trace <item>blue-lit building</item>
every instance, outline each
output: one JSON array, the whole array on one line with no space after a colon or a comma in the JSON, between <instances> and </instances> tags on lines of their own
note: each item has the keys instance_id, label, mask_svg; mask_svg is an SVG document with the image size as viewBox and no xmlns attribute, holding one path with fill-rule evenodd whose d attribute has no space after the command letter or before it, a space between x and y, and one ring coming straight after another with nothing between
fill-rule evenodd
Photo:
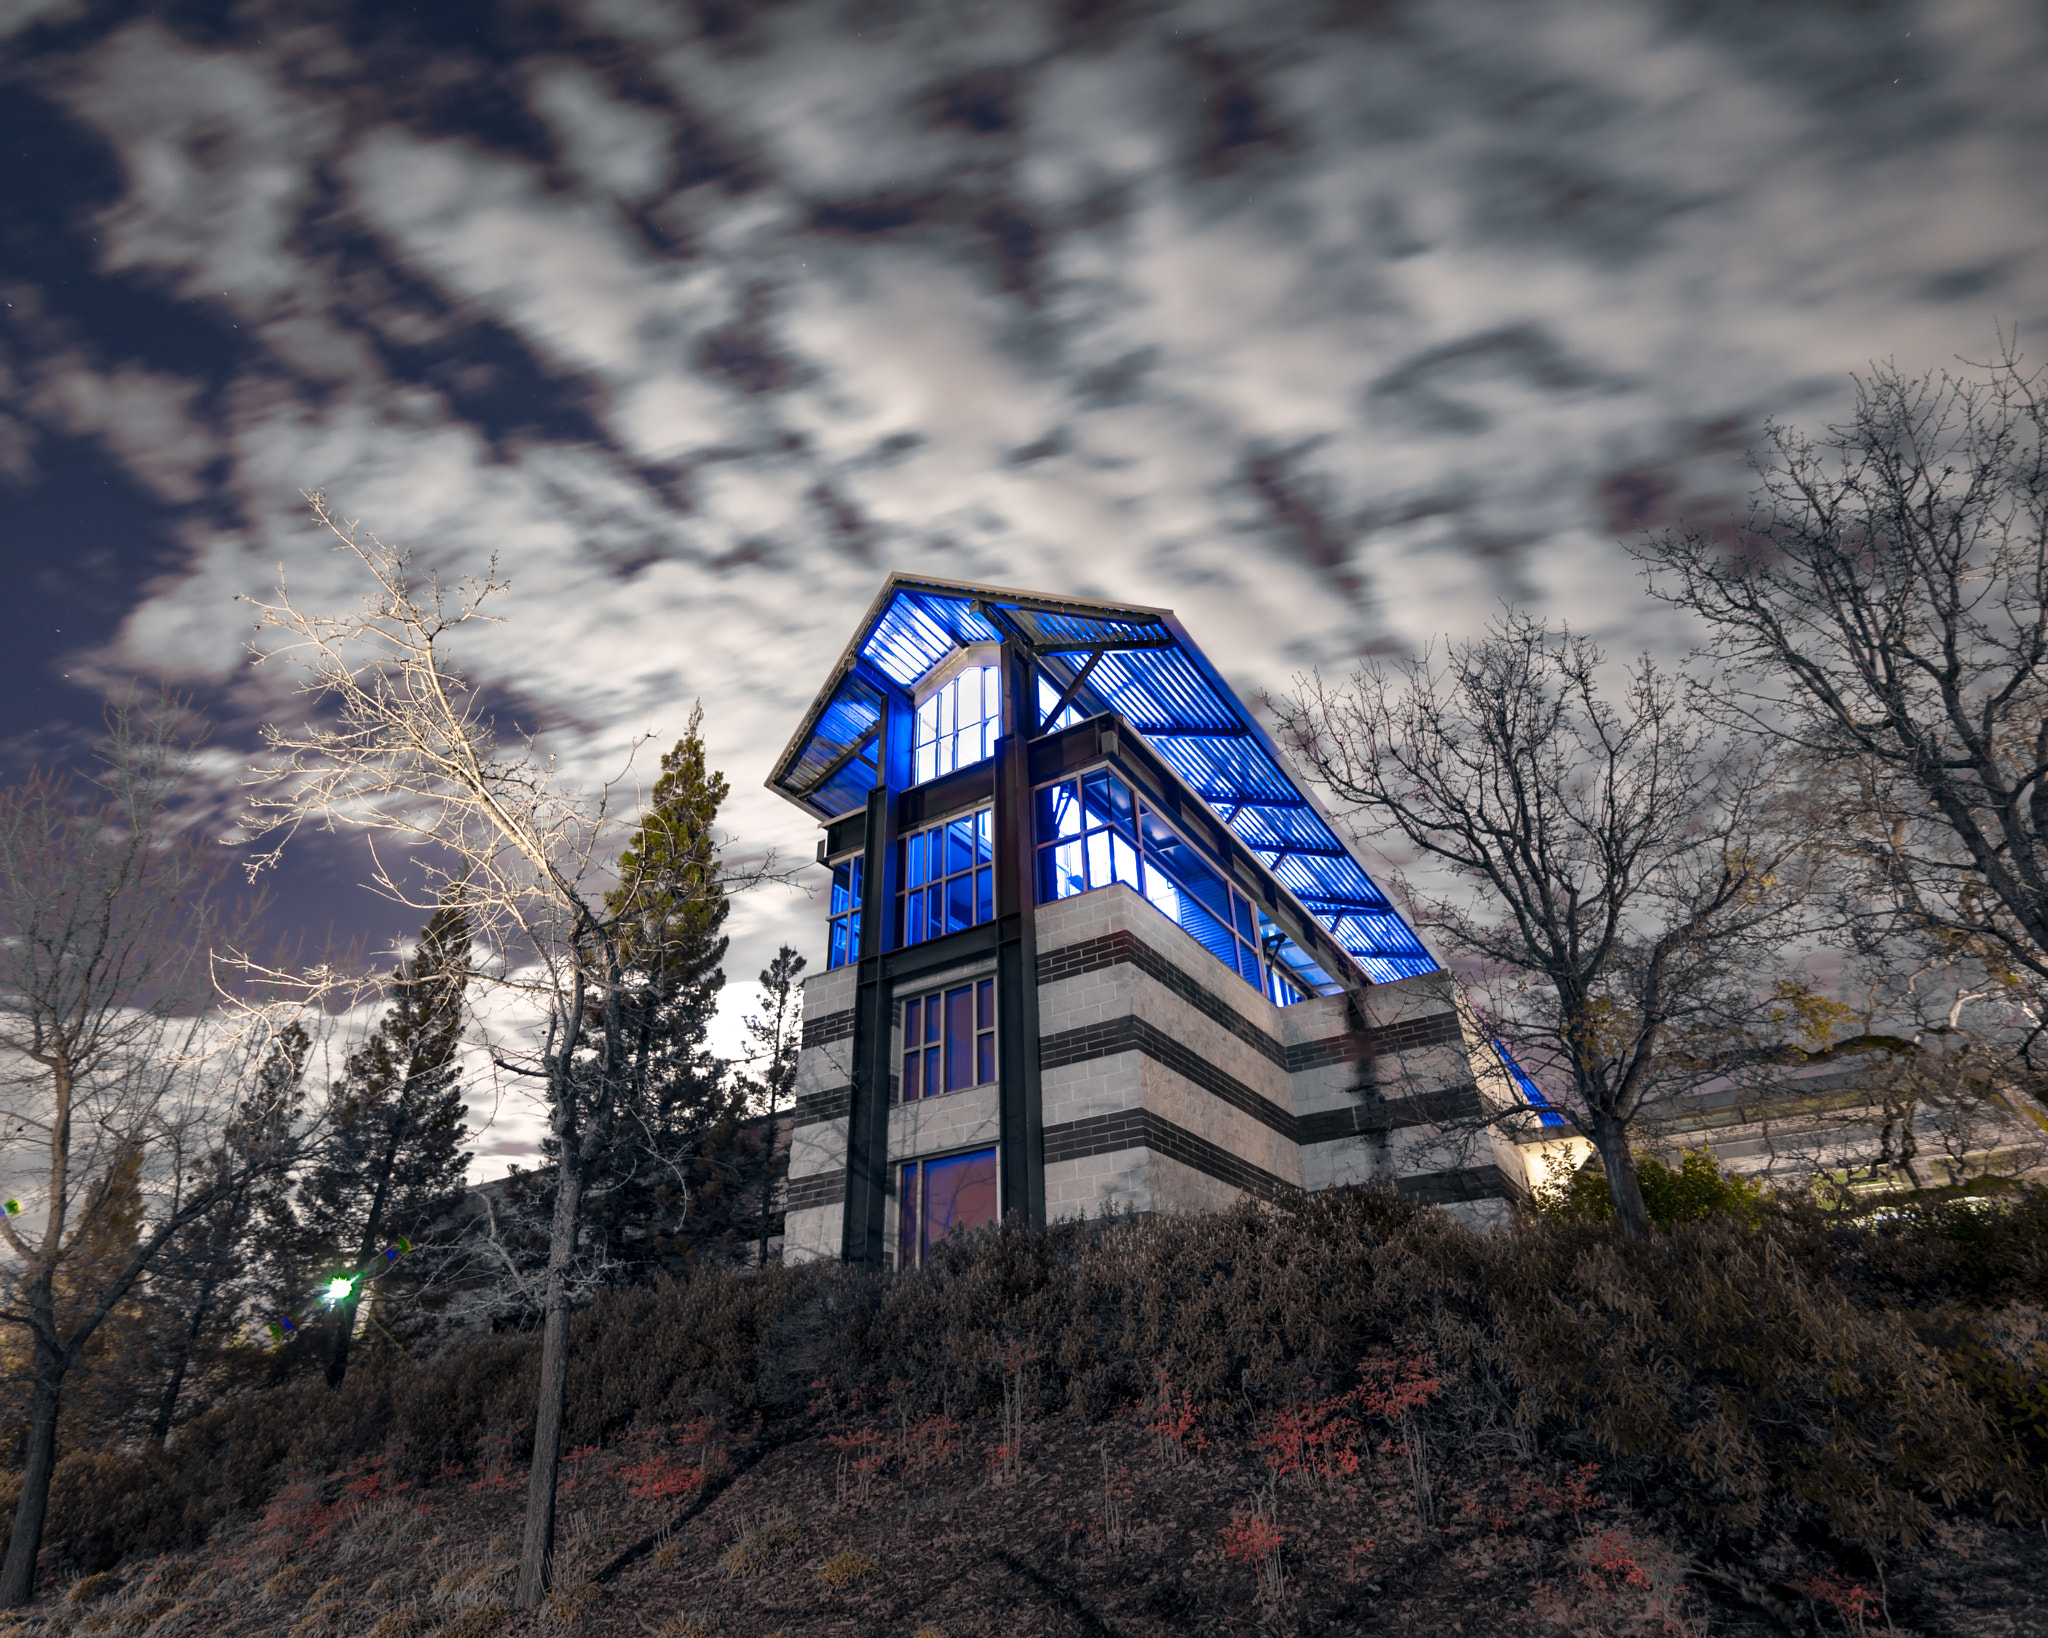
<instances>
[{"instance_id":1,"label":"blue-lit building","mask_svg":"<svg viewBox=\"0 0 2048 1638\"><path fill-rule=\"evenodd\" d=\"M1469 1119L1486 1102L1519 1097L1435 961L1345 845L1266 735L1170 612L894 574L883 586L773 770L768 785L821 823L818 861L832 871L824 969L809 980L787 1198L785 1256L916 1262L939 1235L1013 1211L1037 1222L1107 1209L1199 1209L1379 1177L1481 1222L1498 1216L1523 1176L1512 1146Z\"/></svg>"}]
</instances>

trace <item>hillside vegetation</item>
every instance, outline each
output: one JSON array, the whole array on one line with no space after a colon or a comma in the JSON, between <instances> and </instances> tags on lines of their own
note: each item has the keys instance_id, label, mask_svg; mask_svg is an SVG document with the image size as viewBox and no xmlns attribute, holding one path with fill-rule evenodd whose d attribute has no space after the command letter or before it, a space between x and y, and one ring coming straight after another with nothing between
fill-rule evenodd
<instances>
[{"instance_id":1,"label":"hillside vegetation","mask_svg":"<svg viewBox=\"0 0 2048 1638\"><path fill-rule=\"evenodd\" d=\"M2042 1613L2048 1423L2048 1192L1910 1208L1857 1224L1779 1200L1629 1239L1610 1222L1550 1215L1479 1235L1382 1191L1338 1191L1276 1210L995 1230L945 1244L930 1266L899 1278L825 1267L719 1274L605 1295L577 1319L564 1502L569 1528L546 1609L515 1617L505 1610L533 1409L537 1344L522 1334L470 1339L425 1362L369 1347L338 1389L310 1375L234 1395L155 1448L68 1453L58 1469L46 1578L25 1630L405 1635L567 1630L712 1634L1228 1631L1694 1632L1736 1630L2016 1631Z\"/></svg>"}]
</instances>

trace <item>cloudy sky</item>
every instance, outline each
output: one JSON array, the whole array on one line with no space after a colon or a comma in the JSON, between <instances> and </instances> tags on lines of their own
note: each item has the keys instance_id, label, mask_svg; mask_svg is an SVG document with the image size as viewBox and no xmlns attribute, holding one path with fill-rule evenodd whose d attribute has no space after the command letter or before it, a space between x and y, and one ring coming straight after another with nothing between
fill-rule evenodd
<instances>
[{"instance_id":1,"label":"cloudy sky","mask_svg":"<svg viewBox=\"0 0 2048 1638\"><path fill-rule=\"evenodd\" d=\"M306 602L338 604L356 589L306 524L305 489L452 574L497 556L512 585L505 625L461 655L586 780L611 771L636 733L671 742L700 696L737 846L809 857L815 830L760 787L769 763L889 568L1168 605L1246 691L1480 623L1504 598L1569 618L1616 648L1683 649L1687 633L1647 604L1617 541L1638 528L1732 509L1763 417L1823 422L1869 359L1934 368L2048 324L2048 14L2034 1L1219 3L1053 0L166 5L0 0L0 634L0 753L15 767L76 757L110 683L169 678L213 713L224 780L263 722L291 709L280 678L245 667L245 594L287 577ZM281 882L280 912L313 934L386 938L406 929L356 889L358 857L309 848ZM740 905L730 972L752 974L786 937L819 959L819 909L799 892L765 892ZM485 1171L530 1149L531 1123L506 1118L486 1138Z\"/></svg>"}]
</instances>

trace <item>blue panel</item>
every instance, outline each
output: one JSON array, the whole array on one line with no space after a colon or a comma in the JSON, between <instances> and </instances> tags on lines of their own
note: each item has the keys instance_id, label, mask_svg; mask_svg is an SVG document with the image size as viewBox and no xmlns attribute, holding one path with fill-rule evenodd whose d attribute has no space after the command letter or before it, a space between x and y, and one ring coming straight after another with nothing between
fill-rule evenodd
<instances>
[{"instance_id":1,"label":"blue panel","mask_svg":"<svg viewBox=\"0 0 2048 1638\"><path fill-rule=\"evenodd\" d=\"M1273 756L1244 709L1191 647L1104 652L1089 674L1085 693L1123 716L1377 982L1436 971L1436 962ZM999 640L1002 633L974 608L975 592L924 589L899 582L859 647L859 654L898 684L908 689L963 645ZM858 675L844 677L807 742L777 783L800 789L880 718L881 702ZM1048 611L1016 606L991 593L989 600L1041 643L1076 644L1174 635L1171 625L1079 609ZM858 808L877 778L872 747L806 800L821 812L838 813ZM1073 859L1042 857L1041 866L1063 892L1084 867L1076 847ZM934 921L946 911L934 903Z\"/></svg>"},{"instance_id":2,"label":"blue panel","mask_svg":"<svg viewBox=\"0 0 2048 1638\"><path fill-rule=\"evenodd\" d=\"M1563 1126L1567 1124L1564 1116L1558 1112L1515 1059L1504 1043L1496 1039L1493 1044L1502 1062L1516 1086L1529 1104L1540 1112L1540 1123L1547 1127Z\"/></svg>"}]
</instances>

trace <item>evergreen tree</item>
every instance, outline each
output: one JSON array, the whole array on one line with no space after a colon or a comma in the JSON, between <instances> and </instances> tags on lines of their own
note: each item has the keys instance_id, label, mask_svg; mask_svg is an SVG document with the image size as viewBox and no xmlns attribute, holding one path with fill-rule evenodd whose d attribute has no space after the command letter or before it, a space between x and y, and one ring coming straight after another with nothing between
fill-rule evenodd
<instances>
[{"instance_id":1,"label":"evergreen tree","mask_svg":"<svg viewBox=\"0 0 2048 1638\"><path fill-rule=\"evenodd\" d=\"M417 1233L450 1210L461 1196L471 1155L460 1148L467 1133L458 1064L464 994L469 976L471 933L467 916L451 895L433 914L412 959L394 972L393 1003L370 1037L346 1060L344 1080L333 1091L329 1140L299 1190L303 1228L331 1276L353 1275L395 1237ZM325 1369L330 1386L343 1381L363 1288L359 1282L334 1304Z\"/></svg>"},{"instance_id":2,"label":"evergreen tree","mask_svg":"<svg viewBox=\"0 0 2048 1638\"><path fill-rule=\"evenodd\" d=\"M610 1254L629 1278L643 1278L659 1266L677 1270L710 1242L731 1237L740 1201L743 1102L726 1066L706 1049L706 1039L725 980L721 964L729 943L722 930L729 911L714 825L730 785L707 765L699 703L684 736L662 759L661 772L637 829L619 859L619 885L605 899L618 931L622 976L630 1000L622 1015L632 1041L632 1075L619 1095L612 1147L590 1191L587 1214L605 1233Z\"/></svg>"},{"instance_id":3,"label":"evergreen tree","mask_svg":"<svg viewBox=\"0 0 2048 1638\"><path fill-rule=\"evenodd\" d=\"M255 1090L236 1109L221 1150L210 1156L201 1185L224 1183L218 1200L181 1235L149 1290L158 1317L153 1362L161 1384L149 1433L160 1445L167 1439L190 1377L226 1355L250 1307L271 1319L273 1308L294 1306L289 1298L304 1282L286 1173L260 1167L261 1159L287 1150L304 1112L303 1078L312 1038L296 1021L281 1031L262 1058Z\"/></svg>"},{"instance_id":4,"label":"evergreen tree","mask_svg":"<svg viewBox=\"0 0 2048 1638\"><path fill-rule=\"evenodd\" d=\"M748 1016L745 1022L756 1068L747 1081L751 1099L761 1105L765 1116L756 1164L758 1175L758 1233L757 1266L766 1266L774 1188L779 1163L787 1160L778 1154L776 1121L781 1104L793 1098L801 1036L803 995L799 976L807 962L795 949L785 944L758 978L763 990L763 1013Z\"/></svg>"}]
</instances>

